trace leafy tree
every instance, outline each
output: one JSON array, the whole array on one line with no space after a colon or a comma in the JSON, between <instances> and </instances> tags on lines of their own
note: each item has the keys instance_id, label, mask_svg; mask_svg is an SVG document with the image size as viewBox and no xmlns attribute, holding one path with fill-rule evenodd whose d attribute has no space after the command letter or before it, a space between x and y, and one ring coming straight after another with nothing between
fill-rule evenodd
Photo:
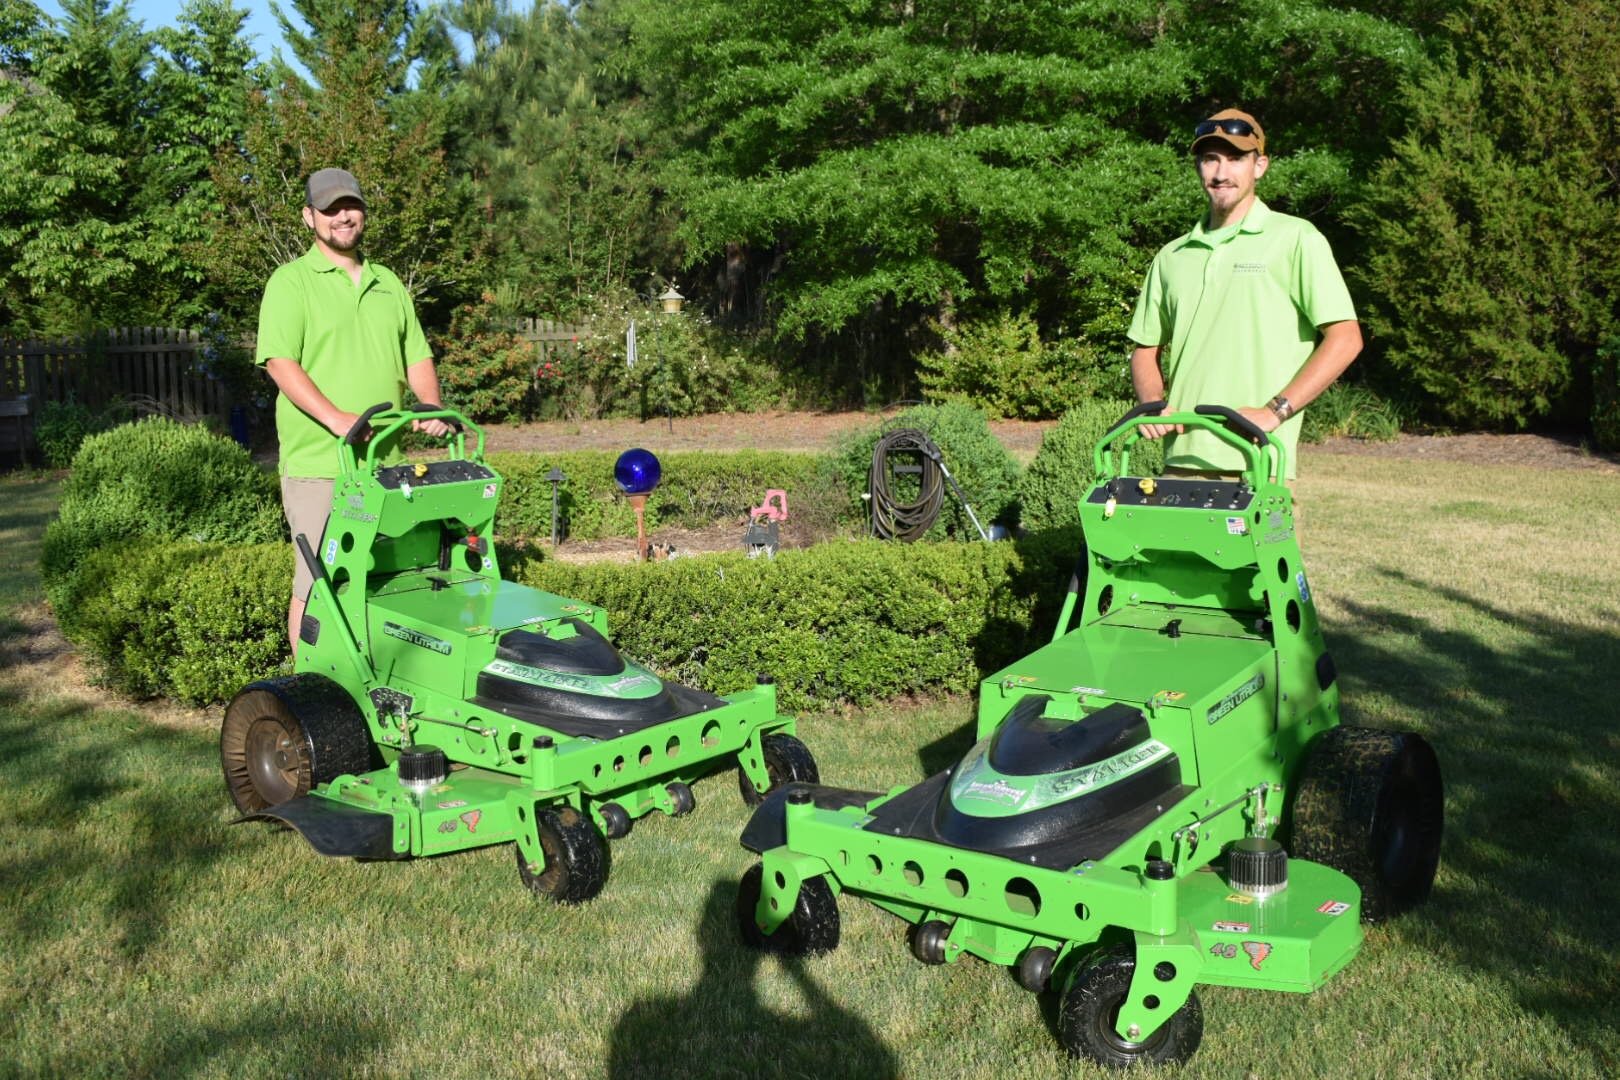
<instances>
[{"instance_id":1,"label":"leafy tree","mask_svg":"<svg viewBox=\"0 0 1620 1080\"><path fill-rule=\"evenodd\" d=\"M6 79L0 79L0 242L9 256L0 270L5 322L16 332L67 333L97 325L188 320L202 309L195 301L199 275L184 257L185 245L201 236L200 206L208 200L207 164L214 147L233 139L240 127L240 88L251 54L239 34L245 15L226 0L189 0L177 28L147 34L129 17L126 5L99 0L67 0L60 28L49 24L29 5L7 4Z\"/></svg>"},{"instance_id":2,"label":"leafy tree","mask_svg":"<svg viewBox=\"0 0 1620 1080\"><path fill-rule=\"evenodd\" d=\"M447 171L443 149L445 113L434 53L442 39L418 30L414 5L393 0L296 0L295 7L309 27L300 31L276 8L296 57L307 66L315 82L305 81L282 62L277 86L258 85L248 93L243 147L218 154L211 171L223 209L211 220L208 240L193 250L219 292L234 298L231 315L250 324L265 281L274 267L301 255L310 242L300 216L306 177L315 170L332 165L349 169L360 180L371 215L367 228L366 253L394 270L418 299L452 285L463 272L470 253L456 245L452 230L461 193ZM427 85L408 86L412 71L419 66Z\"/></svg>"},{"instance_id":3,"label":"leafy tree","mask_svg":"<svg viewBox=\"0 0 1620 1080\"><path fill-rule=\"evenodd\" d=\"M1612 255L1620 239L1620 79L1613 60L1620 52L1620 10L1597 0L1479 0L1443 21L1445 51L1400 101L1409 125L1373 178L1371 196L1355 219L1367 237L1370 255L1358 279L1373 296L1368 318L1392 368L1422 389L1441 420L1470 426L1519 427L1546 416L1581 418L1595 350L1619 325L1620 274Z\"/></svg>"},{"instance_id":4,"label":"leafy tree","mask_svg":"<svg viewBox=\"0 0 1620 1080\"><path fill-rule=\"evenodd\" d=\"M1275 170L1267 195L1286 208L1318 213L1350 192L1358 164L1372 161L1395 120L1374 105L1420 57L1412 35L1374 15L1296 0L1265 0L1242 6L1125 0L1081 5L1055 0L966 0L948 5L882 0L810 5L779 0L693 0L675 20L661 3L639 0L631 5L634 56L665 119L688 149L661 175L684 216L680 232L689 263L716 270L719 309L755 306L785 339L809 342L835 383L905 381L919 330L1021 309L1033 313L1044 337L1078 337L1083 350L1119 350L1131 301L1152 251L1189 225L1200 205L1185 165L1189 126L1198 113L1237 101L1275 120L1270 134L1292 157Z\"/></svg>"},{"instance_id":5,"label":"leafy tree","mask_svg":"<svg viewBox=\"0 0 1620 1080\"><path fill-rule=\"evenodd\" d=\"M455 130L464 133L456 149L457 160L473 180L487 256L485 283L506 310L575 316L590 307L590 299L644 283L659 255L663 225L654 214L654 183L645 162L658 152L656 132L634 79L622 73L623 32L615 3L576 5L546 0L518 14L508 0L465 0L445 13L448 24L471 41L473 54L459 72Z\"/></svg>"}]
</instances>

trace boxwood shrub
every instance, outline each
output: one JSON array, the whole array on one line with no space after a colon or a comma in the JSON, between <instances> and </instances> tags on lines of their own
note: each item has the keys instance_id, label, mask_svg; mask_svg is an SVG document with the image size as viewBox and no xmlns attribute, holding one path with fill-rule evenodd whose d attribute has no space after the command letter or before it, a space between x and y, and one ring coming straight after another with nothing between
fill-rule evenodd
<instances>
[{"instance_id":1,"label":"boxwood shrub","mask_svg":"<svg viewBox=\"0 0 1620 1080\"><path fill-rule=\"evenodd\" d=\"M1134 403L1122 400L1094 399L1071 410L1043 437L1042 445L1021 478L1018 490L1023 528L1034 532L1078 523L1078 502L1096 480L1093 457L1096 443L1115 421L1127 413ZM1158 475L1163 467L1162 441L1141 439L1132 449L1130 467L1136 475Z\"/></svg>"},{"instance_id":2,"label":"boxwood shrub","mask_svg":"<svg viewBox=\"0 0 1620 1080\"><path fill-rule=\"evenodd\" d=\"M781 553L775 560L750 560L740 553L690 557L649 564L573 564L531 559L508 567L527 584L605 606L621 648L667 676L722 694L747 687L758 674L775 677L784 709L866 702L905 694L968 691L988 671L1011 661L1048 636L1075 553L1067 538L1051 534L1016 543L904 545L861 540ZM195 705L226 700L247 682L274 672L285 663L284 616L291 555L286 543L236 546L179 542L106 550L90 557L74 607L73 635L107 681L135 695L167 695Z\"/></svg>"}]
</instances>

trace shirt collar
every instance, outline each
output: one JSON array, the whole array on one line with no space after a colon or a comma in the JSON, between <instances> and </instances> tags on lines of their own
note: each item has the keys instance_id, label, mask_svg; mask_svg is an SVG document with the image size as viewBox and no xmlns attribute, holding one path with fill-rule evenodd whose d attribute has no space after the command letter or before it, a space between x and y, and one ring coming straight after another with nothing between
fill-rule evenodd
<instances>
[{"instance_id":1,"label":"shirt collar","mask_svg":"<svg viewBox=\"0 0 1620 1080\"><path fill-rule=\"evenodd\" d=\"M1263 231L1272 213L1263 201L1256 198L1243 220L1237 227L1236 232L1247 233L1259 233ZM1194 243L1210 247L1208 239L1209 231L1206 227L1206 217L1201 217L1190 232L1184 235L1178 244L1178 248Z\"/></svg>"},{"instance_id":2,"label":"shirt collar","mask_svg":"<svg viewBox=\"0 0 1620 1080\"><path fill-rule=\"evenodd\" d=\"M339 269L313 242L301 259L311 270L322 273L336 271ZM362 281L373 276L371 272L369 261L362 258L361 265L361 271Z\"/></svg>"}]
</instances>

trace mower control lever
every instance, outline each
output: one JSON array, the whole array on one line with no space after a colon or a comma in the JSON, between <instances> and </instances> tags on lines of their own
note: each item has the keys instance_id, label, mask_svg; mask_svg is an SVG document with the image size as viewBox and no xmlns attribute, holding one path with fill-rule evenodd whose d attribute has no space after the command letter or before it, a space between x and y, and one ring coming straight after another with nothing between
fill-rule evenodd
<instances>
[{"instance_id":1,"label":"mower control lever","mask_svg":"<svg viewBox=\"0 0 1620 1080\"><path fill-rule=\"evenodd\" d=\"M358 417L354 424L345 435L343 440L347 445L355 446L364 441L363 434L369 427L369 420L379 413L387 411L393 408L392 402L383 402L371 407Z\"/></svg>"},{"instance_id":2,"label":"mower control lever","mask_svg":"<svg viewBox=\"0 0 1620 1080\"><path fill-rule=\"evenodd\" d=\"M1225 421L1227 425L1260 446L1266 446L1267 434L1251 421L1236 410L1226 406L1206 405L1196 405L1194 412L1201 415L1218 417Z\"/></svg>"}]
</instances>

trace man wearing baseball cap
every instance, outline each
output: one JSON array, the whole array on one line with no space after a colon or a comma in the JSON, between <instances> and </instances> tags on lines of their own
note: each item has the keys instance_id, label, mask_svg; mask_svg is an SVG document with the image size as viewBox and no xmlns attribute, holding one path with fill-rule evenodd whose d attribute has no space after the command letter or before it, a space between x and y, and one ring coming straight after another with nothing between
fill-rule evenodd
<instances>
[{"instance_id":1,"label":"man wearing baseball cap","mask_svg":"<svg viewBox=\"0 0 1620 1080\"><path fill-rule=\"evenodd\" d=\"M1136 346L1130 359L1133 382L1138 401L1167 400L1169 413L1208 403L1233 407L1265 431L1276 431L1288 450L1289 480L1294 476L1299 430L1298 413L1335 381L1362 350L1362 338L1351 299L1325 237L1308 221L1271 210L1256 196L1256 186L1269 167L1264 131L1253 116L1228 108L1195 123L1191 148L1195 168L1208 202L1207 214L1187 233L1159 250L1146 276L1128 334ZM1147 425L1140 429L1149 437L1172 436L1166 448L1166 471L1200 475L1234 474L1243 468L1242 454L1207 432L1182 432L1177 425Z\"/></svg>"},{"instance_id":2,"label":"man wearing baseball cap","mask_svg":"<svg viewBox=\"0 0 1620 1080\"><path fill-rule=\"evenodd\" d=\"M339 442L368 407L384 402L403 405L407 386L422 403L440 405L440 391L431 353L408 292L394 273L361 255L368 208L356 178L346 170L326 167L308 177L302 217L313 238L305 255L274 270L261 301L256 357L281 391L275 404L283 504L293 537L304 534L317 547L331 507ZM296 552L294 583L288 616L289 639L296 653L312 578ZM440 420L429 420L417 427L440 436L450 429Z\"/></svg>"}]
</instances>

